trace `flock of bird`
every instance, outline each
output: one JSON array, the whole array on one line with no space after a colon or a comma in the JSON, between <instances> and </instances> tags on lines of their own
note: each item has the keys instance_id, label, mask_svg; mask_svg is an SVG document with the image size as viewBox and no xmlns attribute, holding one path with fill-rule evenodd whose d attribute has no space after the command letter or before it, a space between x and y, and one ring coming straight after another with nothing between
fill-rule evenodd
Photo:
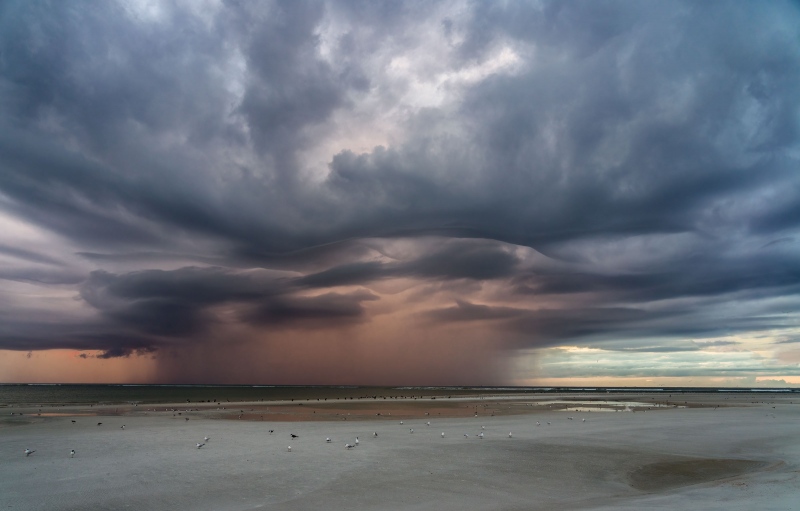
<instances>
[{"instance_id":1,"label":"flock of bird","mask_svg":"<svg viewBox=\"0 0 800 511\"><path fill-rule=\"evenodd\" d=\"M354 441L345 443L345 448L349 450L359 446L360 441L357 435ZM200 449L207 445L210 439L210 436L205 436L202 442L196 442L196 448ZM485 427L482 424L480 433L473 435L479 439L483 439ZM27 447L24 451L26 458L37 451ZM74 458L76 453L75 449L70 449L69 458ZM299 435L293 433L289 434L292 440L299 438ZM329 437L325 438L326 443L331 443L334 441ZM288 453L292 451L292 448L290 444L287 448ZM409 433L413 435L414 429L409 427ZM378 434L376 430L373 434L373 438L377 438ZM513 438L512 432L508 432L508 438ZM471 436L467 433L463 433L465 438L469 438ZM276 430L270 429L268 434L273 434ZM441 432L441 438L445 438L445 432ZM431 426L431 422L427 421L425 426ZM540 422L536 420L536 426L541 426ZM124 430L127 426L123 425L119 428ZM400 420L400 425L404 425L404 421ZM573 420L574 418L570 416L567 420ZM103 422L98 422L97 425L101 426ZM551 421L545 424L550 425ZM585 418L581 421L586 422ZM72 423L76 422L74 419Z\"/></svg>"}]
</instances>

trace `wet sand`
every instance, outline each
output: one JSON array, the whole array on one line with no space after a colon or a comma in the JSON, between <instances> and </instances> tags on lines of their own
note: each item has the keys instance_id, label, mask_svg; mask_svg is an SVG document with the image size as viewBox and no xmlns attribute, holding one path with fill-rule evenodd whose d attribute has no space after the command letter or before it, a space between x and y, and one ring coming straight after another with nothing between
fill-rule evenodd
<instances>
[{"instance_id":1,"label":"wet sand","mask_svg":"<svg viewBox=\"0 0 800 511\"><path fill-rule=\"evenodd\" d=\"M236 510L275 509L297 510L462 509L513 510L586 509L793 509L800 496L800 404L790 395L736 395L698 394L674 396L627 395L514 395L389 399L377 398L319 400L312 396L284 402L203 403L87 406L16 406L3 408L0 422L0 508L19 510L61 509ZM349 450L344 447L359 437L359 446ZM25 448L37 451L26 458ZM201 449L195 445L210 437Z\"/></svg>"}]
</instances>

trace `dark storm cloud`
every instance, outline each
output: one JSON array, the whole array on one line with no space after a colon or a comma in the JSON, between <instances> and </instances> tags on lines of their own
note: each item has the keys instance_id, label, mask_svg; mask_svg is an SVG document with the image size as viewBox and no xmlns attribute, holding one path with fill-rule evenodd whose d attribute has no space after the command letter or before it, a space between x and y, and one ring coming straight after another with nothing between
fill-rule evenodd
<instances>
[{"instance_id":1,"label":"dark storm cloud","mask_svg":"<svg viewBox=\"0 0 800 511\"><path fill-rule=\"evenodd\" d=\"M800 312L800 256L796 243L800 222L800 125L800 48L797 44L798 8L790 3L475 2L232 2L201 4L84 3L11 1L0 7L0 213L48 234L46 243L12 224L0 237L0 279L74 291L96 317L63 330L21 322L2 329L0 347L21 350L67 347L102 350L109 357L162 348L234 321L251 328L332 328L370 321L368 302L381 298L374 286L393 279L453 285L429 311L417 316L438 325L486 322L505 329L520 347L587 339L626 339L630 349L673 349L665 342L636 344L638 338L701 337L788 327L783 318ZM17 308L15 290L0 295L0 305Z\"/></svg>"},{"instance_id":2,"label":"dark storm cloud","mask_svg":"<svg viewBox=\"0 0 800 511\"><path fill-rule=\"evenodd\" d=\"M314 328L327 327L365 320L365 311L360 302L378 300L377 296L368 292L356 292L347 294L335 293L328 293L320 296L273 299L245 313L243 319L248 322L262 326L280 327L285 325L303 328Z\"/></svg>"},{"instance_id":3,"label":"dark storm cloud","mask_svg":"<svg viewBox=\"0 0 800 511\"><path fill-rule=\"evenodd\" d=\"M387 263L369 262L352 263L333 267L320 272L308 275L298 280L299 285L314 287L324 287L365 284L377 280L389 278L408 277L439 280L460 279L483 280L496 279L513 276L519 263L519 259L500 244L471 240L450 240L433 249L431 253L427 253L408 261Z\"/></svg>"}]
</instances>

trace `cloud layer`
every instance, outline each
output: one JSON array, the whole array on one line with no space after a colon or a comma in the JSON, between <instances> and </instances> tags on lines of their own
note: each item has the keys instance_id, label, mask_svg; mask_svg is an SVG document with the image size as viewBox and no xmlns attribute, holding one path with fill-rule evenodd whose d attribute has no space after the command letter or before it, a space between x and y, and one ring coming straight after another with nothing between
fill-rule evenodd
<instances>
[{"instance_id":1,"label":"cloud layer","mask_svg":"<svg viewBox=\"0 0 800 511\"><path fill-rule=\"evenodd\" d=\"M506 382L507 358L526 349L565 345L677 346L696 338L695 349L750 349L785 346L798 335L800 272L800 12L793 3L496 2L208 2L4 2L0 12L0 349L23 351L74 349L104 357L147 355L161 362L158 380L269 381L355 381L389 383ZM252 367L217 366L218 357L227 352L245 354ZM279 345L294 359L282 371L271 355ZM411 341L418 351L398 356ZM783 365L779 377L800 371Z\"/></svg>"}]
</instances>

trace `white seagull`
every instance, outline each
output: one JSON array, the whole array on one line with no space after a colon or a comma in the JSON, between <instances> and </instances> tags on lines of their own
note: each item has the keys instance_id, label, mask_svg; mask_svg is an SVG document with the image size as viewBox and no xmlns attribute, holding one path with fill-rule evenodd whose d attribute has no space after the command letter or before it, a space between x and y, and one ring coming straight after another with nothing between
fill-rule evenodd
<instances>
[{"instance_id":1,"label":"white seagull","mask_svg":"<svg viewBox=\"0 0 800 511\"><path fill-rule=\"evenodd\" d=\"M204 436L204 441L207 442L210 440L210 437L206 436L205 438Z\"/></svg>"},{"instance_id":2,"label":"white seagull","mask_svg":"<svg viewBox=\"0 0 800 511\"><path fill-rule=\"evenodd\" d=\"M288 446L287 449L288 452L291 452L291 448L292 450L291 446Z\"/></svg>"},{"instance_id":3,"label":"white seagull","mask_svg":"<svg viewBox=\"0 0 800 511\"><path fill-rule=\"evenodd\" d=\"M373 435L374 438L377 438L378 435L377 432L374 432Z\"/></svg>"},{"instance_id":4,"label":"white seagull","mask_svg":"<svg viewBox=\"0 0 800 511\"><path fill-rule=\"evenodd\" d=\"M198 449L202 448L205 444L206 443L198 443L196 444L197 448Z\"/></svg>"},{"instance_id":5,"label":"white seagull","mask_svg":"<svg viewBox=\"0 0 800 511\"><path fill-rule=\"evenodd\" d=\"M445 433L443 431L441 434L442 439L443 438L445 437Z\"/></svg>"},{"instance_id":6,"label":"white seagull","mask_svg":"<svg viewBox=\"0 0 800 511\"><path fill-rule=\"evenodd\" d=\"M513 436L511 432L509 432L509 438L512 438Z\"/></svg>"},{"instance_id":7,"label":"white seagull","mask_svg":"<svg viewBox=\"0 0 800 511\"><path fill-rule=\"evenodd\" d=\"M413 428L410 428L410 433L413 434L414 432Z\"/></svg>"},{"instance_id":8,"label":"white seagull","mask_svg":"<svg viewBox=\"0 0 800 511\"><path fill-rule=\"evenodd\" d=\"M327 443L331 443L331 438L329 437L327 437L326 440Z\"/></svg>"},{"instance_id":9,"label":"white seagull","mask_svg":"<svg viewBox=\"0 0 800 511\"><path fill-rule=\"evenodd\" d=\"M33 450L26 448L24 452L26 456L27 457L37 451Z\"/></svg>"},{"instance_id":10,"label":"white seagull","mask_svg":"<svg viewBox=\"0 0 800 511\"><path fill-rule=\"evenodd\" d=\"M345 446L347 450L348 449L351 449L355 446L348 443L347 442Z\"/></svg>"},{"instance_id":11,"label":"white seagull","mask_svg":"<svg viewBox=\"0 0 800 511\"><path fill-rule=\"evenodd\" d=\"M481 439L485 438L484 437L484 433L482 432L477 436Z\"/></svg>"},{"instance_id":12,"label":"white seagull","mask_svg":"<svg viewBox=\"0 0 800 511\"><path fill-rule=\"evenodd\" d=\"M70 457L73 458L75 454L75 450L73 448L70 452Z\"/></svg>"},{"instance_id":13,"label":"white seagull","mask_svg":"<svg viewBox=\"0 0 800 511\"><path fill-rule=\"evenodd\" d=\"M426 426L430 426L431 424L429 420L426 424L428 425Z\"/></svg>"},{"instance_id":14,"label":"white seagull","mask_svg":"<svg viewBox=\"0 0 800 511\"><path fill-rule=\"evenodd\" d=\"M355 440L355 445L358 446L359 444L359 439L357 436Z\"/></svg>"}]
</instances>

